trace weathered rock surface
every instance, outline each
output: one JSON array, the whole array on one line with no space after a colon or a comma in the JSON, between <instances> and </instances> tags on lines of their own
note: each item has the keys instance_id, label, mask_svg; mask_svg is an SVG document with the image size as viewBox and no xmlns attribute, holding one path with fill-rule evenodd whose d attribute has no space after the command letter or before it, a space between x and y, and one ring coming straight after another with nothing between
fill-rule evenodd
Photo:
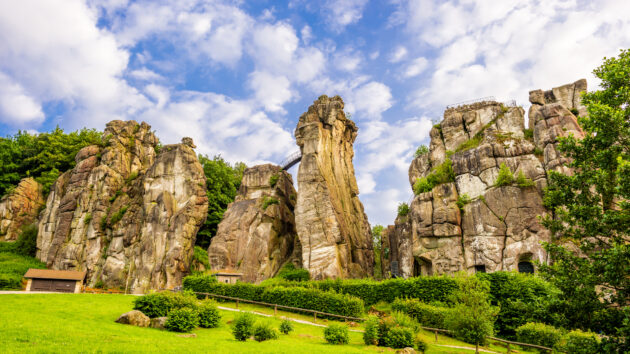
<instances>
[{"instance_id":1,"label":"weathered rock surface","mask_svg":"<svg viewBox=\"0 0 630 354\"><path fill-rule=\"evenodd\" d=\"M353 143L356 138L358 130L354 122L347 118L343 110L344 104L340 97L321 96L300 118L295 133L296 138L302 154L302 158L298 173L298 187L299 191L295 211L296 226L302 247L302 255L303 265L315 279L330 278L362 277L372 274L373 262L373 254L370 227L362 205L358 197L359 191L354 174L353 159Z\"/></svg>"},{"instance_id":2,"label":"weathered rock surface","mask_svg":"<svg viewBox=\"0 0 630 354\"><path fill-rule=\"evenodd\" d=\"M43 187L31 177L21 180L15 189L0 200L0 241L15 241L18 237L23 226L29 225L37 221L38 213L45 202L43 194Z\"/></svg>"},{"instance_id":3,"label":"weathered rock surface","mask_svg":"<svg viewBox=\"0 0 630 354\"><path fill-rule=\"evenodd\" d=\"M132 310L132 311L122 314L115 322L119 323L124 324L132 325L140 327L148 327L153 321L147 316L140 311L136 310Z\"/></svg>"},{"instance_id":4,"label":"weathered rock surface","mask_svg":"<svg viewBox=\"0 0 630 354\"><path fill-rule=\"evenodd\" d=\"M36 255L52 269L87 270L86 283L92 286L101 280L107 287L117 287L140 293L152 288L172 288L180 284L190 265L197 231L204 222L207 211L207 198L205 194L205 176L192 146L192 140L184 138L184 143L164 146L157 154L158 141L146 123L139 124L134 121L113 121L107 124L103 137L103 147L88 146L78 152L74 168L60 176L53 186L40 220Z\"/></svg>"},{"instance_id":5,"label":"weathered rock surface","mask_svg":"<svg viewBox=\"0 0 630 354\"><path fill-rule=\"evenodd\" d=\"M450 156L455 181L436 186L429 192L416 195L410 206L410 213L406 216L399 216L394 226L388 228L391 273L407 277L422 274L436 274L451 273L463 270L481 270L490 271L519 269L519 262L545 261L547 256L541 245L541 241L550 241L550 232L541 226L537 217L547 212L542 203L543 188L547 185L546 175L549 170L569 172L564 165L568 160L560 155L557 149L558 137L572 134L578 138L584 136L573 112L586 112L580 102L580 92L586 90L586 80L579 81L547 91L538 90L530 92L530 100L533 105L529 112L532 131L524 131L524 109L517 107L507 107L497 102L483 102L447 109L441 124L432 129L429 153L415 158L409 169L409 177L412 187L417 178L427 176ZM530 182L530 186L513 184L502 186L495 185L501 164L505 164L516 178L521 172Z\"/></svg>"},{"instance_id":6,"label":"weathered rock surface","mask_svg":"<svg viewBox=\"0 0 630 354\"><path fill-rule=\"evenodd\" d=\"M278 166L268 164L251 167L245 170L239 192L234 202L229 205L208 250L209 261L212 269L216 270L225 269L236 270L244 275L241 280L251 282L258 282L276 275L279 269L287 262L294 262L297 266L301 266L301 249L295 226L294 208L297 196L292 180L291 175Z\"/></svg>"},{"instance_id":7,"label":"weathered rock surface","mask_svg":"<svg viewBox=\"0 0 630 354\"><path fill-rule=\"evenodd\" d=\"M165 329L165 325L168 318L169 317L159 317L155 318L151 318L150 321L149 327L158 329L163 330Z\"/></svg>"}]
</instances>

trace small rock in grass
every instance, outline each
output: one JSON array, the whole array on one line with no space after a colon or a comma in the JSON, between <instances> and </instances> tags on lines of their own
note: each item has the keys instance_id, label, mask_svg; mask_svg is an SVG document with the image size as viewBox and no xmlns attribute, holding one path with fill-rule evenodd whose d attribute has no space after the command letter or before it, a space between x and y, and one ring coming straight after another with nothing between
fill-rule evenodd
<instances>
[{"instance_id":1,"label":"small rock in grass","mask_svg":"<svg viewBox=\"0 0 630 354\"><path fill-rule=\"evenodd\" d=\"M405 347L407 348L401 349L396 351L396 354L414 354L416 353L414 349L410 347Z\"/></svg>"},{"instance_id":2,"label":"small rock in grass","mask_svg":"<svg viewBox=\"0 0 630 354\"><path fill-rule=\"evenodd\" d=\"M150 323L150 318L142 313L141 311L136 310L132 310L132 311L122 314L115 322L123 324L128 324L141 327L148 327Z\"/></svg>"},{"instance_id":3,"label":"small rock in grass","mask_svg":"<svg viewBox=\"0 0 630 354\"><path fill-rule=\"evenodd\" d=\"M193 333L189 334L184 334L178 335L178 337L187 338L193 338L197 337L197 335Z\"/></svg>"},{"instance_id":4,"label":"small rock in grass","mask_svg":"<svg viewBox=\"0 0 630 354\"><path fill-rule=\"evenodd\" d=\"M167 320L168 317L158 317L150 320L150 327L162 330L166 329L165 328L165 324Z\"/></svg>"}]
</instances>

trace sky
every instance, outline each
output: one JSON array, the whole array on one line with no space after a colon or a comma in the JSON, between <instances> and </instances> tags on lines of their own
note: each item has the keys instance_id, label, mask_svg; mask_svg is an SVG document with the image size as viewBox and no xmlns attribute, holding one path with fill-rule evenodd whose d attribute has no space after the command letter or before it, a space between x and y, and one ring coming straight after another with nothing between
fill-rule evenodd
<instances>
[{"instance_id":1,"label":"sky","mask_svg":"<svg viewBox=\"0 0 630 354\"><path fill-rule=\"evenodd\" d=\"M177 143L185 136L193 137L199 154L221 155L230 162L242 161L248 164L278 163L297 149L293 133L299 117L321 94L340 95L359 130L355 146L354 164L362 201L371 224L393 224L398 204L413 196L406 173L418 145L427 144L430 127L441 120L446 105L487 96L503 101L514 99L528 110L528 90L548 89L586 77L590 89L598 89L592 71L606 57L616 56L621 48L630 48L630 0L388 0L252 1L206 0L151 1L143 0L0 0L0 137L24 130L41 133L59 126L67 131L87 127L102 130L107 122L116 119L145 121L152 126L163 143ZM290 170L296 180L297 166Z\"/></svg>"}]
</instances>

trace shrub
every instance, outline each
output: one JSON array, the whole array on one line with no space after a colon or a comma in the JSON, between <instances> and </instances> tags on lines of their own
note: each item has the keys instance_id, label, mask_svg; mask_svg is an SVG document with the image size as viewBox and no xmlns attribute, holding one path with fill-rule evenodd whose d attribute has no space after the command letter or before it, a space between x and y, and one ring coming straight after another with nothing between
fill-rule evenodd
<instances>
[{"instance_id":1,"label":"shrub","mask_svg":"<svg viewBox=\"0 0 630 354\"><path fill-rule=\"evenodd\" d=\"M164 292L148 294L134 299L134 309L142 312L148 317L153 318L167 316L173 309L188 308L195 310L197 307L197 298L191 293L186 292L174 293L167 291Z\"/></svg>"},{"instance_id":2,"label":"shrub","mask_svg":"<svg viewBox=\"0 0 630 354\"><path fill-rule=\"evenodd\" d=\"M394 327L389 330L385 336L383 341L385 346L398 349L399 348L414 347L414 333L412 329L404 327Z\"/></svg>"},{"instance_id":3,"label":"shrub","mask_svg":"<svg viewBox=\"0 0 630 354\"><path fill-rule=\"evenodd\" d=\"M265 210L271 205L275 204L279 204L279 203L278 199L271 197L266 197L263 199L262 208L264 210Z\"/></svg>"},{"instance_id":4,"label":"shrub","mask_svg":"<svg viewBox=\"0 0 630 354\"><path fill-rule=\"evenodd\" d=\"M92 218L92 214L91 213L87 213L87 215L86 213L83 221L85 225L87 225L91 222Z\"/></svg>"},{"instance_id":5,"label":"shrub","mask_svg":"<svg viewBox=\"0 0 630 354\"><path fill-rule=\"evenodd\" d=\"M534 154L535 156L539 156L539 157L544 155L544 151L541 148L537 147L534 150Z\"/></svg>"},{"instance_id":6,"label":"shrub","mask_svg":"<svg viewBox=\"0 0 630 354\"><path fill-rule=\"evenodd\" d=\"M199 316L197 312L193 309L184 307L185 308L174 309L169 312L167 320L164 325L166 329L170 331L181 332L189 332L193 329L198 326L199 322Z\"/></svg>"},{"instance_id":7,"label":"shrub","mask_svg":"<svg viewBox=\"0 0 630 354\"><path fill-rule=\"evenodd\" d=\"M210 268L209 260L207 251L201 247L196 245L195 247L194 245L193 262L192 266L199 267L198 265L203 265L204 270L209 270ZM194 270L198 270L200 269L196 269Z\"/></svg>"},{"instance_id":8,"label":"shrub","mask_svg":"<svg viewBox=\"0 0 630 354\"><path fill-rule=\"evenodd\" d=\"M414 155L415 159L416 158L422 155L429 153L429 148L425 145L420 145L417 149Z\"/></svg>"},{"instance_id":9,"label":"shrub","mask_svg":"<svg viewBox=\"0 0 630 354\"><path fill-rule=\"evenodd\" d=\"M417 321L405 313L400 311L393 311L391 315L396 325L396 326L403 327L411 329L415 334L420 328L420 326Z\"/></svg>"},{"instance_id":10,"label":"shrub","mask_svg":"<svg viewBox=\"0 0 630 354\"><path fill-rule=\"evenodd\" d=\"M294 264L289 262L290 263L285 264L278 273L277 277L290 281L307 281L310 279L310 275L307 269L299 268L295 268Z\"/></svg>"},{"instance_id":11,"label":"shrub","mask_svg":"<svg viewBox=\"0 0 630 354\"><path fill-rule=\"evenodd\" d=\"M415 348L422 353L425 353L428 347L428 345L422 338L418 336L415 340Z\"/></svg>"},{"instance_id":12,"label":"shrub","mask_svg":"<svg viewBox=\"0 0 630 354\"><path fill-rule=\"evenodd\" d=\"M454 171L452 167L452 161L447 157L444 162L433 169L431 173L427 176L422 178L418 178L415 183L413 188L416 195L422 193L428 192L438 185L455 181L455 176Z\"/></svg>"},{"instance_id":13,"label":"shrub","mask_svg":"<svg viewBox=\"0 0 630 354\"><path fill-rule=\"evenodd\" d=\"M254 339L259 342L278 338L278 332L267 322L262 323L258 323L254 326L253 331Z\"/></svg>"},{"instance_id":14,"label":"shrub","mask_svg":"<svg viewBox=\"0 0 630 354\"><path fill-rule=\"evenodd\" d=\"M324 337L327 342L331 344L348 344L349 338L348 327L344 325L336 324L330 324L324 331Z\"/></svg>"},{"instance_id":15,"label":"shrub","mask_svg":"<svg viewBox=\"0 0 630 354\"><path fill-rule=\"evenodd\" d=\"M248 338L252 336L253 332L253 328L255 320L253 315L249 313L240 313L234 320L232 327L232 332L236 340L243 341L247 340Z\"/></svg>"},{"instance_id":16,"label":"shrub","mask_svg":"<svg viewBox=\"0 0 630 354\"><path fill-rule=\"evenodd\" d=\"M519 171L519 173L516 179L516 181L517 185L521 188L527 188L535 186L535 184L530 178L526 177L522 171Z\"/></svg>"},{"instance_id":17,"label":"shrub","mask_svg":"<svg viewBox=\"0 0 630 354\"><path fill-rule=\"evenodd\" d=\"M198 307L199 322L199 326L205 328L213 328L218 327L221 319L221 316L215 303L210 301L206 301Z\"/></svg>"},{"instance_id":18,"label":"shrub","mask_svg":"<svg viewBox=\"0 0 630 354\"><path fill-rule=\"evenodd\" d=\"M516 329L516 336L518 341L526 343L539 345L552 348L562 339L562 331L552 326L541 323L536 323L530 322L521 326Z\"/></svg>"},{"instance_id":19,"label":"shrub","mask_svg":"<svg viewBox=\"0 0 630 354\"><path fill-rule=\"evenodd\" d=\"M15 253L25 256L35 257L37 250L37 242L38 228L37 224L31 224L23 227L19 236L15 243Z\"/></svg>"},{"instance_id":20,"label":"shrub","mask_svg":"<svg viewBox=\"0 0 630 354\"><path fill-rule=\"evenodd\" d=\"M286 287L272 287L265 290L262 295L262 301L269 303L314 310L347 316L356 317L360 317L364 311L364 305L362 300L352 296L330 292L320 291L322 290L296 287L284 288Z\"/></svg>"},{"instance_id":21,"label":"shrub","mask_svg":"<svg viewBox=\"0 0 630 354\"><path fill-rule=\"evenodd\" d=\"M504 164L506 163L501 163L498 176L496 180L494 185L498 187L503 186L511 185L514 181L514 177L510 169Z\"/></svg>"},{"instance_id":22,"label":"shrub","mask_svg":"<svg viewBox=\"0 0 630 354\"><path fill-rule=\"evenodd\" d=\"M403 202L398 205L398 216L404 217L404 216L408 215L408 214L410 210L409 206L407 203Z\"/></svg>"},{"instance_id":23,"label":"shrub","mask_svg":"<svg viewBox=\"0 0 630 354\"><path fill-rule=\"evenodd\" d=\"M279 327L280 332L286 335L292 331L293 331L293 326L292 321L288 320L289 319L284 319L281 323Z\"/></svg>"},{"instance_id":24,"label":"shrub","mask_svg":"<svg viewBox=\"0 0 630 354\"><path fill-rule=\"evenodd\" d=\"M469 204L471 202L471 198L467 195L469 194L461 194L463 195L459 195L457 200L456 204L462 213L465 205Z\"/></svg>"},{"instance_id":25,"label":"shrub","mask_svg":"<svg viewBox=\"0 0 630 354\"><path fill-rule=\"evenodd\" d=\"M568 353L577 354L587 354L599 352L600 344L599 337L595 333L589 332L584 332L580 330L573 330L565 335L560 343L556 345L557 349Z\"/></svg>"},{"instance_id":26,"label":"shrub","mask_svg":"<svg viewBox=\"0 0 630 354\"><path fill-rule=\"evenodd\" d=\"M483 132L479 132L472 138L466 141L461 144L456 148L455 152L459 152L469 150L478 147L483 139Z\"/></svg>"},{"instance_id":27,"label":"shrub","mask_svg":"<svg viewBox=\"0 0 630 354\"><path fill-rule=\"evenodd\" d=\"M523 130L524 138L527 139L533 139L533 129L525 129Z\"/></svg>"},{"instance_id":28,"label":"shrub","mask_svg":"<svg viewBox=\"0 0 630 354\"><path fill-rule=\"evenodd\" d=\"M374 316L369 316L365 322L364 327L363 340L366 345L378 345L379 323L378 317Z\"/></svg>"},{"instance_id":29,"label":"shrub","mask_svg":"<svg viewBox=\"0 0 630 354\"><path fill-rule=\"evenodd\" d=\"M110 219L110 224L113 225L120 221L128 209L128 206L123 206L123 207L113 214Z\"/></svg>"},{"instance_id":30,"label":"shrub","mask_svg":"<svg viewBox=\"0 0 630 354\"><path fill-rule=\"evenodd\" d=\"M447 314L450 310L450 308L434 306L424 303L416 299L409 299L405 300L397 299L391 305L393 310L406 313L417 321L423 326L437 328L445 328L444 320Z\"/></svg>"},{"instance_id":31,"label":"shrub","mask_svg":"<svg viewBox=\"0 0 630 354\"><path fill-rule=\"evenodd\" d=\"M132 172L125 180L127 184L128 184L135 180L138 176L138 172L136 171L137 172Z\"/></svg>"},{"instance_id":32,"label":"shrub","mask_svg":"<svg viewBox=\"0 0 630 354\"><path fill-rule=\"evenodd\" d=\"M277 183L279 179L280 176L277 174L273 174L275 175L270 176L269 181L269 185L272 187L274 187Z\"/></svg>"}]
</instances>

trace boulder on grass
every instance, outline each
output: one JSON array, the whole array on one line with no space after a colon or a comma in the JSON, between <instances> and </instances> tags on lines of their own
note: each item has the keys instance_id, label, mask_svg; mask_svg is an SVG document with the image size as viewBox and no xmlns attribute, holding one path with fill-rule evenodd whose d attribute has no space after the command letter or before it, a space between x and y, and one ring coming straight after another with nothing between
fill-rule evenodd
<instances>
[{"instance_id":1,"label":"boulder on grass","mask_svg":"<svg viewBox=\"0 0 630 354\"><path fill-rule=\"evenodd\" d=\"M396 353L397 354L415 354L416 352L413 348L409 347L405 347L407 348L397 350Z\"/></svg>"},{"instance_id":2,"label":"boulder on grass","mask_svg":"<svg viewBox=\"0 0 630 354\"><path fill-rule=\"evenodd\" d=\"M122 314L115 322L123 324L127 324L136 326L141 327L148 327L151 321L149 317L145 315L140 311L136 310L132 310L132 311Z\"/></svg>"},{"instance_id":3,"label":"boulder on grass","mask_svg":"<svg viewBox=\"0 0 630 354\"><path fill-rule=\"evenodd\" d=\"M150 319L150 325L148 325L152 328L163 330L165 329L165 324L168 318L168 317L164 316L166 317L159 317Z\"/></svg>"}]
</instances>

